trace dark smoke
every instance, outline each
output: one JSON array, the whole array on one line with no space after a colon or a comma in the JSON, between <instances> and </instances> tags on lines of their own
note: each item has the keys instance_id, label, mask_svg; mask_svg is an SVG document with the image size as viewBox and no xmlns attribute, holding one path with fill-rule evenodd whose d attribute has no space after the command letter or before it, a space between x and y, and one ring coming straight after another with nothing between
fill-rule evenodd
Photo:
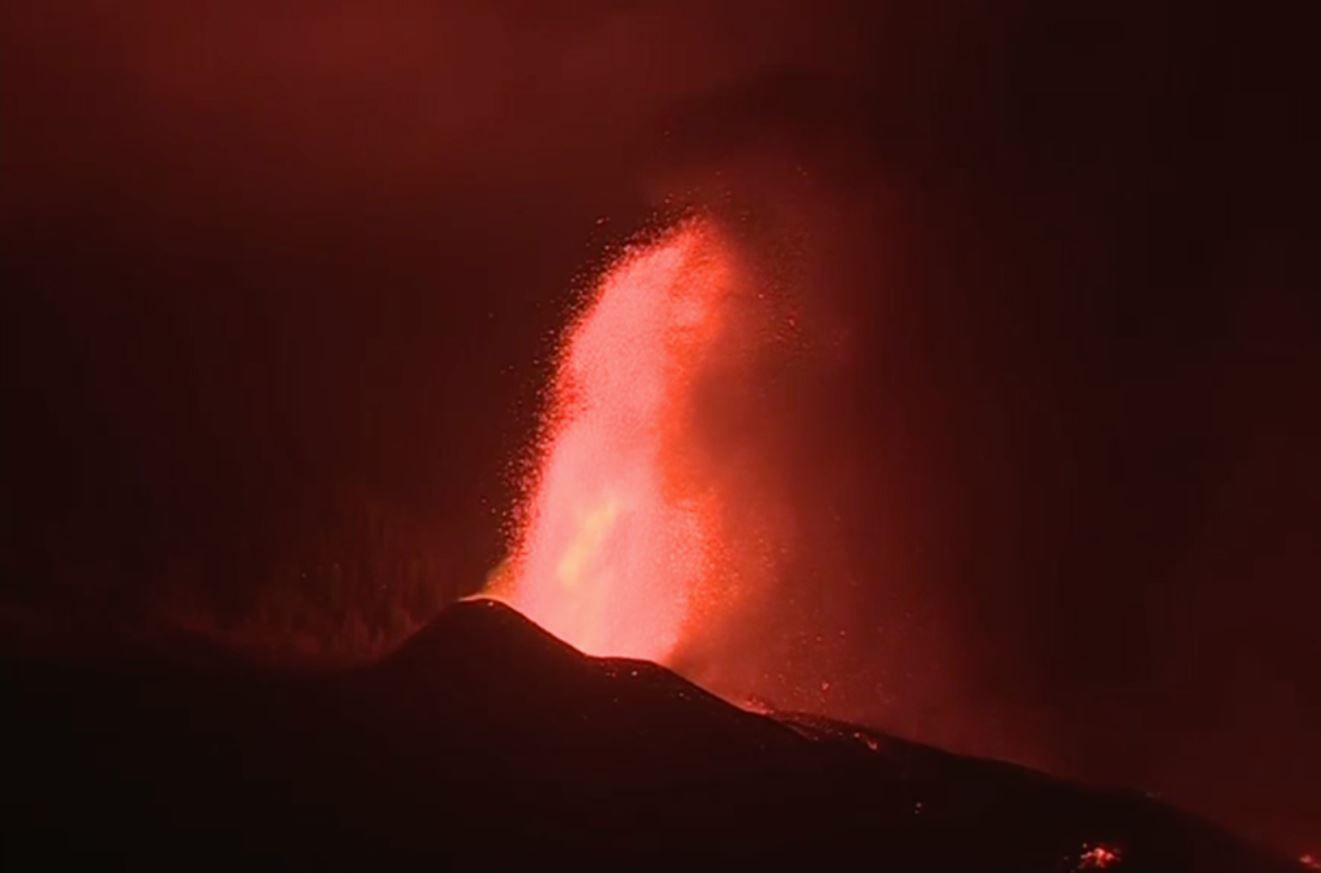
<instances>
[{"instance_id":1,"label":"dark smoke","mask_svg":"<svg viewBox=\"0 0 1321 873\"><path fill-rule=\"evenodd\" d=\"M717 379L693 423L714 446L748 451L752 477L794 544L775 591L708 647L688 653L693 670L778 703L864 720L925 740L1154 791L1294 850L1316 846L1321 755L1317 429L1310 411L1321 367L1305 228L1315 193L1303 29L1262 12L968 3L922 11L827 4L611 4L568 15L537 4L73 5L21 2L0 11L7 420L4 613L16 621L188 621L270 648L349 656L379 651L482 582L504 553L504 524L536 419L556 332L608 248L684 208L708 210L741 234L800 325L796 353L750 358L737 390Z\"/></svg>"}]
</instances>

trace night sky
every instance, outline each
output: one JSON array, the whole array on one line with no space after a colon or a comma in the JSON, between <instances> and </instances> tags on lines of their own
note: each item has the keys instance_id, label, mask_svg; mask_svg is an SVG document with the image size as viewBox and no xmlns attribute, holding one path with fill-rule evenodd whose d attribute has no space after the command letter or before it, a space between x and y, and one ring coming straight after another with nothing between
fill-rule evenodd
<instances>
[{"instance_id":1,"label":"night sky","mask_svg":"<svg viewBox=\"0 0 1321 873\"><path fill-rule=\"evenodd\" d=\"M724 451L755 459L756 499L792 522L793 543L773 593L692 661L717 664L775 703L855 719L961 751L1009 758L1070 776L1143 788L1296 852L1321 847L1321 460L1321 357L1311 232L1317 195L1308 29L1254 7L1240 14L1123 4L773 4L682 2L561 11L540 3L7 3L0 12L0 250L3 266L6 503L0 612L13 626L162 624L209 628L256 646L328 657L363 655L394 643L451 599L477 591L503 556L560 330L612 251L686 214L709 214L741 236L803 323L803 354L754 368L732 416L701 419Z\"/></svg>"}]
</instances>

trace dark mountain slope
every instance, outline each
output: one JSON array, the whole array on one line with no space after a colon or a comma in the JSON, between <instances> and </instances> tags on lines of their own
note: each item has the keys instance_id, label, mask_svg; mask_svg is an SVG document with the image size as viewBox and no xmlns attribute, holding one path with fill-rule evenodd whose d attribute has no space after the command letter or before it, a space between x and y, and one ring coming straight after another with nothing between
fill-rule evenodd
<instances>
[{"instance_id":1,"label":"dark mountain slope","mask_svg":"<svg viewBox=\"0 0 1321 873\"><path fill-rule=\"evenodd\" d=\"M0 667L10 714L6 732L3 850L7 866L79 856L219 865L256 861L288 866L386 865L412 858L491 863L531 857L597 865L643 859L858 861L895 870L1084 870L1098 843L1119 854L1114 870L1293 870L1297 866L1270 858L1211 827L1137 796L1088 791L1012 765L963 758L849 725L803 716L766 717L736 709L653 663L585 657L502 605L477 601L454 605L389 658L364 668L313 675L274 672L209 656L175 663L156 654L69 663L8 657Z\"/></svg>"}]
</instances>

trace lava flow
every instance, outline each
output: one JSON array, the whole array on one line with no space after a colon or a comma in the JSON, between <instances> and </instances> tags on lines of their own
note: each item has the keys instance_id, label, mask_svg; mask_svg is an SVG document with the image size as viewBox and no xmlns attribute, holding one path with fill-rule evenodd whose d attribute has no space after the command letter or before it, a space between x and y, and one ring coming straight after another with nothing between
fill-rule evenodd
<instances>
[{"instance_id":1,"label":"lava flow","mask_svg":"<svg viewBox=\"0 0 1321 873\"><path fill-rule=\"evenodd\" d=\"M540 458L522 512L517 539L507 568L491 591L566 641L591 654L628 656L665 661L691 626L720 600L715 573L719 560L720 493L683 463L690 400L696 381L721 332L736 276L732 250L711 222L691 219L646 246L633 248L600 279L586 308L565 334L546 417Z\"/></svg>"}]
</instances>

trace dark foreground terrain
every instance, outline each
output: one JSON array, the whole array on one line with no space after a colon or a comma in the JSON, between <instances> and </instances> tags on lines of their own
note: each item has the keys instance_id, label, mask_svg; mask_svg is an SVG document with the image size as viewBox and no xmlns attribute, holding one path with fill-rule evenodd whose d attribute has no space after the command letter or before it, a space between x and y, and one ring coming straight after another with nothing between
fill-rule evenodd
<instances>
[{"instance_id":1,"label":"dark foreground terrain","mask_svg":"<svg viewBox=\"0 0 1321 873\"><path fill-rule=\"evenodd\" d=\"M7 869L49 868L71 857L226 867L242 862L288 867L391 866L413 860L491 864L524 859L598 865L647 860L847 862L885 870L1008 870L1297 871L1297 863L1271 857L1210 826L1137 795L1094 792L1005 764L958 757L855 727L803 717L767 717L738 710L652 663L585 657L501 605L478 600L453 606L391 657L369 667L318 675L276 674L197 650L185 657L146 650L96 659L6 657L1 669L6 709L2 859Z\"/></svg>"}]
</instances>

